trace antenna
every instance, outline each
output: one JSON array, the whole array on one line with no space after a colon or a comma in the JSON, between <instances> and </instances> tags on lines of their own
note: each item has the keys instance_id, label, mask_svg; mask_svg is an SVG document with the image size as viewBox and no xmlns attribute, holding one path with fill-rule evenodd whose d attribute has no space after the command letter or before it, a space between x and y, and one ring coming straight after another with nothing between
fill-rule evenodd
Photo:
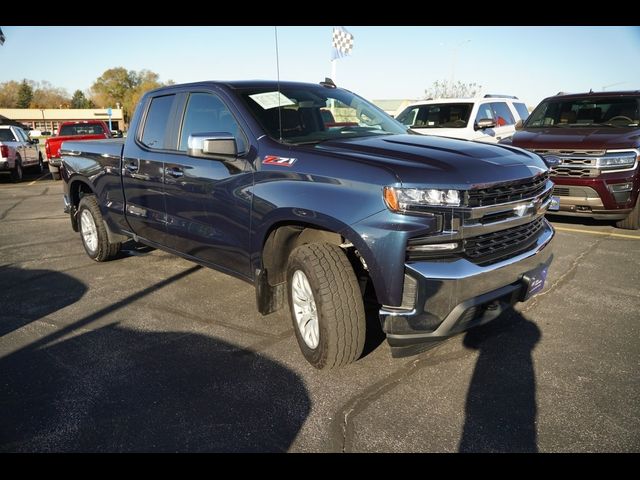
<instances>
[{"instance_id":1,"label":"antenna","mask_svg":"<svg viewBox=\"0 0 640 480\"><path fill-rule=\"evenodd\" d=\"M275 40L276 57L277 71L277 79L278 101L278 109L279 131L279 139L282 143L282 127L281 104L280 82L279 63L278 37L277 27L278 26L274 26Z\"/></svg>"}]
</instances>

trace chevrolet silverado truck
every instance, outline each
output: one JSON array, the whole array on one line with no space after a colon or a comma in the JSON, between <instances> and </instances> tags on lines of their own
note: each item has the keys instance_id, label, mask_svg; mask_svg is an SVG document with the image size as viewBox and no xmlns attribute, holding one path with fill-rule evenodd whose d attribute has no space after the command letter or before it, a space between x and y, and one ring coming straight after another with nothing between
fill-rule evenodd
<instances>
[{"instance_id":1,"label":"chevrolet silverado truck","mask_svg":"<svg viewBox=\"0 0 640 480\"><path fill-rule=\"evenodd\" d=\"M555 231L543 217L551 202L552 188L547 165L539 155L511 147L412 134L407 128L370 103L328 80L319 84L266 81L207 82L168 86L146 93L136 108L127 139L84 142L65 141L61 149L65 207L89 257L99 262L113 258L129 238L246 280L255 286L257 308L263 315L288 307L298 344L306 360L318 369L346 365L362 355L366 331L365 306L375 306L393 356L412 355L428 344L496 318L504 309L541 291L552 256L551 241ZM327 122L323 110L333 111L331 118L341 120ZM210 292L223 302L224 292Z\"/></svg>"},{"instance_id":2,"label":"chevrolet silverado truck","mask_svg":"<svg viewBox=\"0 0 640 480\"><path fill-rule=\"evenodd\" d=\"M106 123L101 120L90 120L88 121L77 121L63 122L60 126L57 136L48 138L45 142L45 151L48 161L49 170L54 180L60 180L60 175L59 169L61 161L59 151L61 146L64 141L72 139L77 140L106 139L113 137Z\"/></svg>"},{"instance_id":3,"label":"chevrolet silverado truck","mask_svg":"<svg viewBox=\"0 0 640 480\"><path fill-rule=\"evenodd\" d=\"M640 153L640 91L620 92L593 92L580 94L558 95L544 99L510 141L511 145L523 148L546 157L551 167L550 174L555 184L554 194L561 200L559 214L615 221L618 228L631 229L640 229L640 171L638 167L638 157Z\"/></svg>"}]
</instances>

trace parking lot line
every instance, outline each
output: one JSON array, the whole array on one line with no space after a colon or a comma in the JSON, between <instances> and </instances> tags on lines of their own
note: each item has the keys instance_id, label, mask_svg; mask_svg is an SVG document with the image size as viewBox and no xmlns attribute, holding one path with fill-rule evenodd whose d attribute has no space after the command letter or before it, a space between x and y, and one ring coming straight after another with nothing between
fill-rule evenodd
<instances>
[{"instance_id":1,"label":"parking lot line","mask_svg":"<svg viewBox=\"0 0 640 480\"><path fill-rule=\"evenodd\" d=\"M581 229L577 229L562 227L558 227L554 226L554 229L558 231L585 233L599 235L603 235L615 237L627 238L631 239L640 240L640 235L629 235L621 234L606 232L594 231Z\"/></svg>"},{"instance_id":2,"label":"parking lot line","mask_svg":"<svg viewBox=\"0 0 640 480\"><path fill-rule=\"evenodd\" d=\"M29 183L28 186L31 186L35 184L36 182L49 175L49 172L46 173Z\"/></svg>"}]
</instances>

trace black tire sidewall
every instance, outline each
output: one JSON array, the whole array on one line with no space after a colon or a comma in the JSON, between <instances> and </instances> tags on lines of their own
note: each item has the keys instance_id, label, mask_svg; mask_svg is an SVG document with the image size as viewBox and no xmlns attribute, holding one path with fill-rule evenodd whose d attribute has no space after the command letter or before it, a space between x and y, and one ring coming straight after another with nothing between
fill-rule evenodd
<instances>
[{"instance_id":1,"label":"black tire sidewall","mask_svg":"<svg viewBox=\"0 0 640 480\"><path fill-rule=\"evenodd\" d=\"M322 298L318 295L319 287L319 280L311 269L310 269L296 257L292 256L289 261L287 269L287 290L289 309L296 337L300 348L304 356L308 362L315 366L322 366L326 363L328 334L325 320L323 314ZM318 315L319 331L319 343L315 349L310 348L303 339L295 318L292 294L292 278L294 273L299 270L305 274L310 284L316 306L316 311Z\"/></svg>"}]
</instances>

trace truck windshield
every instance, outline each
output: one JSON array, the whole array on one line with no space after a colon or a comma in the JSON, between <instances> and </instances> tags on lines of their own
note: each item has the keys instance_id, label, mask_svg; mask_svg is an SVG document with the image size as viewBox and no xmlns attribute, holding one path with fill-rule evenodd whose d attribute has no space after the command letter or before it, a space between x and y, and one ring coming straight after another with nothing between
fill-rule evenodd
<instances>
[{"instance_id":1,"label":"truck windshield","mask_svg":"<svg viewBox=\"0 0 640 480\"><path fill-rule=\"evenodd\" d=\"M640 97L604 97L590 98L563 99L543 101L533 112L525 124L525 128L570 127L637 127L640 123L639 109Z\"/></svg>"},{"instance_id":2,"label":"truck windshield","mask_svg":"<svg viewBox=\"0 0 640 480\"><path fill-rule=\"evenodd\" d=\"M310 85L306 86L283 88L278 92L271 89L244 89L239 92L242 99L257 120L263 127L271 138L290 144L318 143L322 141L368 136L407 133L407 128L375 106L354 94L341 89Z\"/></svg>"}]
</instances>

